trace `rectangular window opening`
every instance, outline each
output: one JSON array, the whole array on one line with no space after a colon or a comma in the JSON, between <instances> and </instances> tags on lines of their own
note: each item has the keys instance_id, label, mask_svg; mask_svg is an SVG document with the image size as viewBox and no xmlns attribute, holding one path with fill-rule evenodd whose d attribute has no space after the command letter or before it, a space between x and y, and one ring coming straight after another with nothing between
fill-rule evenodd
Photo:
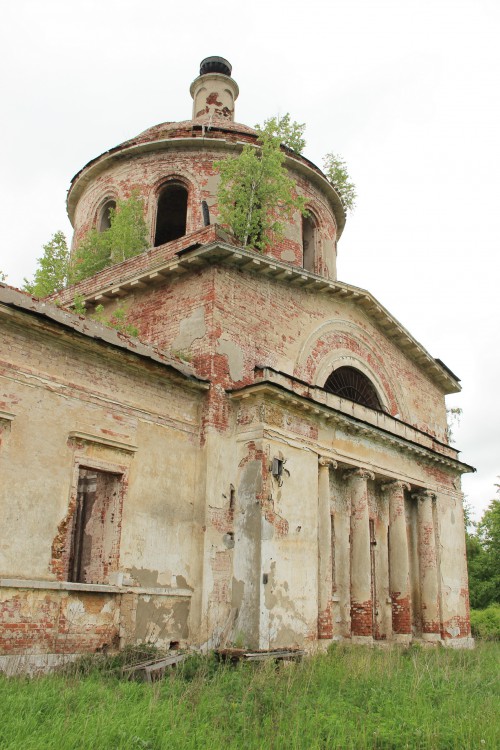
<instances>
[{"instance_id":1,"label":"rectangular window opening","mask_svg":"<svg viewBox=\"0 0 500 750\"><path fill-rule=\"evenodd\" d=\"M74 515L68 576L68 581L84 583L104 584L109 582L109 575L118 569L121 522L122 475L80 466L79 470L76 509Z\"/></svg>"}]
</instances>

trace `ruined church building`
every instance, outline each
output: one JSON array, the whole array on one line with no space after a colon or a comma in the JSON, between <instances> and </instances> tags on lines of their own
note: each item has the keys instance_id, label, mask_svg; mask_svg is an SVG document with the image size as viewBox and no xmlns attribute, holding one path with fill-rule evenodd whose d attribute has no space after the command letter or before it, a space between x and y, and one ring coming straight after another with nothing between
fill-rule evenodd
<instances>
[{"instance_id":1,"label":"ruined church building","mask_svg":"<svg viewBox=\"0 0 500 750\"><path fill-rule=\"evenodd\" d=\"M100 272L44 301L0 283L0 498L2 538L0 553L0 668L21 657L51 665L70 655L150 642L162 648L240 644L253 648L313 647L336 640L359 643L429 641L458 646L471 646L463 513L460 475L471 470L448 441L445 395L461 390L456 376L433 356L367 291L337 280L337 245L346 222L342 200L321 171L307 159L285 147L285 165L307 203L307 219L295 212L282 238L262 253L241 246L218 222L216 160L237 155L245 143L256 143L256 131L233 120L238 87L224 58L206 58L191 88L193 119L159 124L91 160L72 180L67 203L76 245L90 228L107 229L110 209L136 189L141 197L150 234L150 249ZM108 316L120 305L139 332L134 339L69 311L76 294L84 296L89 313L100 303Z\"/></svg>"}]
</instances>

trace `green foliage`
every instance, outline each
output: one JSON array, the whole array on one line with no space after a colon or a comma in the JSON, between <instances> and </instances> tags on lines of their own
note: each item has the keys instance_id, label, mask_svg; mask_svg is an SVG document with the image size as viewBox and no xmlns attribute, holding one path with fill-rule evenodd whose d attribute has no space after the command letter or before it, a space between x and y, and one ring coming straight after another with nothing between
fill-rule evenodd
<instances>
[{"instance_id":1,"label":"green foliage","mask_svg":"<svg viewBox=\"0 0 500 750\"><path fill-rule=\"evenodd\" d=\"M74 296L72 306L73 310L76 314L81 315L86 315L86 309L85 300L84 295L78 294Z\"/></svg>"},{"instance_id":2,"label":"green foliage","mask_svg":"<svg viewBox=\"0 0 500 750\"><path fill-rule=\"evenodd\" d=\"M62 231L58 231L53 236L49 242L43 246L44 253L38 260L38 267L35 272L33 280L24 279L23 289L36 297L46 297L64 288L68 284L69 261L69 253L66 238Z\"/></svg>"},{"instance_id":3,"label":"green foliage","mask_svg":"<svg viewBox=\"0 0 500 750\"><path fill-rule=\"evenodd\" d=\"M485 640L500 640L500 605L495 604L481 610L476 610L472 609L470 614L472 635L477 638Z\"/></svg>"},{"instance_id":4,"label":"green foliage","mask_svg":"<svg viewBox=\"0 0 500 750\"><path fill-rule=\"evenodd\" d=\"M466 531L466 542L469 577L469 586L471 607L482 609L493 603L500 604L500 497L492 500L479 522L470 524L475 531Z\"/></svg>"},{"instance_id":5,"label":"green foliage","mask_svg":"<svg viewBox=\"0 0 500 750\"><path fill-rule=\"evenodd\" d=\"M131 336L138 336L138 330L136 326L127 322L127 314L124 308L120 307L115 308L109 317L106 316L103 305L97 305L95 309L94 313L91 317L95 320L103 325L110 327L121 333L125 333Z\"/></svg>"},{"instance_id":6,"label":"green foliage","mask_svg":"<svg viewBox=\"0 0 500 750\"><path fill-rule=\"evenodd\" d=\"M172 349L171 351L171 355L176 358L182 361L187 362L191 362L193 357L191 353L189 351L180 349Z\"/></svg>"},{"instance_id":7,"label":"green foliage","mask_svg":"<svg viewBox=\"0 0 500 750\"><path fill-rule=\"evenodd\" d=\"M265 120L263 126L256 125L256 129L259 133L263 130L268 130L279 138L282 144L301 155L306 146L306 142L303 137L306 125L291 120L290 114L286 113L282 118L278 117L270 118Z\"/></svg>"},{"instance_id":8,"label":"green foliage","mask_svg":"<svg viewBox=\"0 0 500 750\"><path fill-rule=\"evenodd\" d=\"M258 128L258 147L249 144L245 145L239 157L218 161L214 165L221 173L218 195L218 202L221 222L230 226L235 236L243 246L250 246L263 251L273 240L282 238L284 230L284 221L290 218L294 211L298 210L305 215L305 199L297 195L294 182L284 167L285 153L281 150L280 139L276 131L276 119L268 120L262 128Z\"/></svg>"},{"instance_id":9,"label":"green foliage","mask_svg":"<svg viewBox=\"0 0 500 750\"><path fill-rule=\"evenodd\" d=\"M151 684L127 681L106 672L44 676L29 680L0 677L0 700L3 710L0 725L0 747L13 750L76 750L149 748L153 750L201 750L205 748L232 750L395 750L447 750L498 747L500 719L499 683L498 678L500 647L495 643L479 643L473 652L448 649L375 650L338 645L327 654L310 657L295 665L245 664L235 667L215 665L213 656L195 656L170 671L162 681Z\"/></svg>"},{"instance_id":10,"label":"green foliage","mask_svg":"<svg viewBox=\"0 0 500 750\"><path fill-rule=\"evenodd\" d=\"M92 229L88 232L80 243L76 251L71 270L71 282L76 283L97 273L106 267L123 261L138 254L148 247L148 234L147 227L144 217L144 210L143 201L135 190L127 200L118 200L116 209L110 209L110 228L102 232Z\"/></svg>"},{"instance_id":11,"label":"green foliage","mask_svg":"<svg viewBox=\"0 0 500 750\"><path fill-rule=\"evenodd\" d=\"M7 279L7 278L6 274L2 271L0 269L0 280L1 282L5 282Z\"/></svg>"},{"instance_id":12,"label":"green foliage","mask_svg":"<svg viewBox=\"0 0 500 750\"><path fill-rule=\"evenodd\" d=\"M325 174L340 196L346 210L353 211L355 207L357 194L355 186L348 173L346 164L340 155L336 155L331 152L326 154L323 160L323 167Z\"/></svg>"}]
</instances>

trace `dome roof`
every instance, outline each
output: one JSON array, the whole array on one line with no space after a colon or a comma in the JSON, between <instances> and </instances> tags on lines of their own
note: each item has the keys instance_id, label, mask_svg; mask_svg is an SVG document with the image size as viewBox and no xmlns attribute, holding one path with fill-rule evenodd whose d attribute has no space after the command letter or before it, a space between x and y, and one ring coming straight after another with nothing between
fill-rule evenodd
<instances>
[{"instance_id":1,"label":"dome roof","mask_svg":"<svg viewBox=\"0 0 500 750\"><path fill-rule=\"evenodd\" d=\"M236 150L246 143L256 143L258 135L255 129L241 123L234 122L234 104L239 92L237 84L231 77L231 65L224 57L209 57L201 61L200 76L193 81L190 87L190 93L193 99L193 119L176 122L164 122L148 128L136 136L117 145L88 162L72 179L67 198L68 215L72 223L77 203L88 185L108 168L115 159L124 160L129 154L132 158L142 153L174 149L204 149L210 144L218 150ZM340 197L321 170L307 159L286 146L282 145L288 167L301 173L314 182L327 194L334 211L340 236L345 223L345 210Z\"/></svg>"},{"instance_id":2,"label":"dome roof","mask_svg":"<svg viewBox=\"0 0 500 750\"><path fill-rule=\"evenodd\" d=\"M148 128L135 137L119 145L115 149L172 138L189 137L194 137L198 134L213 138L226 138L232 134L251 136L248 140L255 140L257 136L256 130L246 125L222 118L214 118L210 122L200 119L177 122L165 122Z\"/></svg>"},{"instance_id":3,"label":"dome roof","mask_svg":"<svg viewBox=\"0 0 500 750\"><path fill-rule=\"evenodd\" d=\"M110 160L124 151L133 150L155 150L155 143L160 149L163 142L172 140L199 139L217 140L236 143L255 143L257 136L256 130L246 125L222 118L214 118L207 123L204 119L194 119L177 122L164 122L146 129L136 136L104 152L90 161L73 177L68 193L68 211L70 218L81 191L92 177L101 171ZM314 163L283 145L283 150L292 158L296 165L301 164L305 166L327 181L323 173ZM341 231L345 222L345 212L338 195L336 201L340 220L340 227Z\"/></svg>"}]
</instances>

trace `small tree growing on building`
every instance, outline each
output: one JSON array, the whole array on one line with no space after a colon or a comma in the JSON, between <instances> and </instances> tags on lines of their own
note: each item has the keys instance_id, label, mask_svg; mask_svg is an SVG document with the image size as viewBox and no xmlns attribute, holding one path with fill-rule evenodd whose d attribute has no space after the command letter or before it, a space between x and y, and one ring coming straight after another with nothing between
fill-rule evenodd
<instances>
[{"instance_id":1,"label":"small tree growing on building","mask_svg":"<svg viewBox=\"0 0 500 750\"><path fill-rule=\"evenodd\" d=\"M45 297L64 288L68 284L69 262L69 253L66 238L62 231L58 231L53 236L49 242L43 246L44 253L38 260L38 266L32 280L24 279L23 289L33 295L39 297Z\"/></svg>"},{"instance_id":2,"label":"small tree growing on building","mask_svg":"<svg viewBox=\"0 0 500 750\"><path fill-rule=\"evenodd\" d=\"M97 273L107 266L115 264L134 256L146 249L149 243L147 226L144 217L144 208L142 199L135 190L127 200L117 200L116 209L110 208L110 227L102 233L93 228L87 233L78 246L71 267L71 282L76 283Z\"/></svg>"},{"instance_id":3,"label":"small tree growing on building","mask_svg":"<svg viewBox=\"0 0 500 750\"><path fill-rule=\"evenodd\" d=\"M284 233L284 222L297 210L306 215L305 199L297 194L295 183L288 173L284 165L285 155L281 148L283 129L279 132L278 121L273 117L261 127L257 127L258 139L257 146L246 144L238 157L218 161L214 165L220 172L220 181L218 193L218 202L221 222L230 226L235 236L244 247L250 246L263 251L274 239L279 239ZM286 129L293 137L296 146L301 145L297 142L299 125L295 128L287 119Z\"/></svg>"},{"instance_id":4,"label":"small tree growing on building","mask_svg":"<svg viewBox=\"0 0 500 750\"><path fill-rule=\"evenodd\" d=\"M323 168L326 175L340 196L346 210L353 211L355 207L357 195L355 186L348 173L346 164L340 155L331 152L326 154L323 160Z\"/></svg>"},{"instance_id":5,"label":"small tree growing on building","mask_svg":"<svg viewBox=\"0 0 500 750\"><path fill-rule=\"evenodd\" d=\"M265 120L262 128L258 125L256 126L257 132L263 129L268 129L275 134L282 144L301 155L306 146L306 142L304 138L305 124L292 121L289 112L281 117L276 117Z\"/></svg>"}]
</instances>

